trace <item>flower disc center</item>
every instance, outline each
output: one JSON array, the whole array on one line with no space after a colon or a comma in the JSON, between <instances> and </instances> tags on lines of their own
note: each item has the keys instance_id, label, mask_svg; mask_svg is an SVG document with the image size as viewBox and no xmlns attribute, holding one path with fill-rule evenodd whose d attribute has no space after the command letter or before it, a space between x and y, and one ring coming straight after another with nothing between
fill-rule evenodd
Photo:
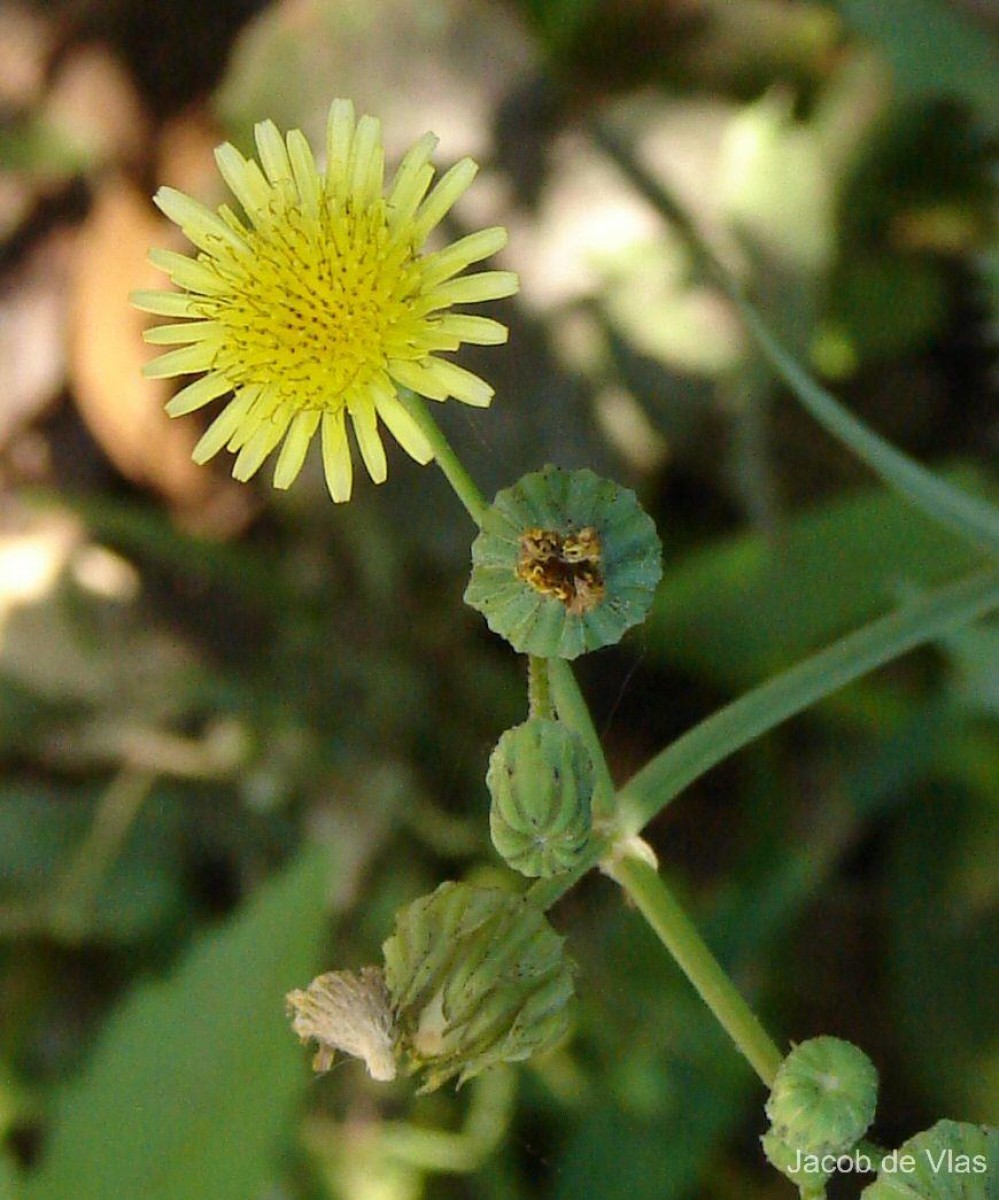
<instances>
[{"instance_id":1,"label":"flower disc center","mask_svg":"<svg viewBox=\"0 0 999 1200\"><path fill-rule=\"evenodd\" d=\"M262 385L301 407L336 411L344 406L349 391L365 388L386 366L391 337L408 315L414 291L413 257L386 250L388 234L381 211L357 214L324 206L314 217L294 209L285 212L281 221L248 234L249 253L242 257L216 317L227 327L213 367L238 386Z\"/></svg>"},{"instance_id":2,"label":"flower disc center","mask_svg":"<svg viewBox=\"0 0 999 1200\"><path fill-rule=\"evenodd\" d=\"M572 614L584 614L596 608L605 596L605 584L601 566L602 550L599 536L595 527L587 526L577 532L563 535L556 531L537 528L529 528L520 536L516 575L539 593L557 598Z\"/></svg>"}]
</instances>

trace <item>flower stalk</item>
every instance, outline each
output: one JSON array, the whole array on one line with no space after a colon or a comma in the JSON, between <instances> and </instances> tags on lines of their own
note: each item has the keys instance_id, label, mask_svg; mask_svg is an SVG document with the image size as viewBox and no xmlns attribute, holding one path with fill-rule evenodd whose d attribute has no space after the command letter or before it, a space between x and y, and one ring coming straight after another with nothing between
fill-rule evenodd
<instances>
[{"instance_id":1,"label":"flower stalk","mask_svg":"<svg viewBox=\"0 0 999 1200\"><path fill-rule=\"evenodd\" d=\"M432 452L433 458L462 504L477 526L481 526L483 516L488 506L481 492L461 462L422 399L410 390L400 391L400 402L425 438Z\"/></svg>"},{"instance_id":2,"label":"flower stalk","mask_svg":"<svg viewBox=\"0 0 999 1200\"><path fill-rule=\"evenodd\" d=\"M528 686L529 718L534 719L554 719L555 713L551 692L549 670L549 659L531 655L528 659Z\"/></svg>"},{"instance_id":3,"label":"flower stalk","mask_svg":"<svg viewBox=\"0 0 999 1200\"><path fill-rule=\"evenodd\" d=\"M745 1000L711 953L698 932L651 863L636 854L626 852L603 862L603 869L621 886L691 982L718 1021L765 1085L771 1087L782 1059L781 1053Z\"/></svg>"}]
</instances>

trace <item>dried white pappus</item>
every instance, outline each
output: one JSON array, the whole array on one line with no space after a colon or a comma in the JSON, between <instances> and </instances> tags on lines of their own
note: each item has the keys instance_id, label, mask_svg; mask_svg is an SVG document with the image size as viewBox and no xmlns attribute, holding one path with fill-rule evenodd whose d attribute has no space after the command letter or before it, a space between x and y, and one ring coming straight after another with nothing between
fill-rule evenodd
<instances>
[{"instance_id":1,"label":"dried white pappus","mask_svg":"<svg viewBox=\"0 0 999 1200\"><path fill-rule=\"evenodd\" d=\"M394 1023L391 1001L380 967L362 967L358 975L350 971L335 971L320 975L304 990L291 991L286 998L287 1011L292 1020L292 1028L304 1043L314 1038L319 1048L313 1059L313 1069L320 1073L330 1070L337 1051L362 1059L371 1077L378 1081L391 1081L396 1077L397 1069L393 1051Z\"/></svg>"}]
</instances>

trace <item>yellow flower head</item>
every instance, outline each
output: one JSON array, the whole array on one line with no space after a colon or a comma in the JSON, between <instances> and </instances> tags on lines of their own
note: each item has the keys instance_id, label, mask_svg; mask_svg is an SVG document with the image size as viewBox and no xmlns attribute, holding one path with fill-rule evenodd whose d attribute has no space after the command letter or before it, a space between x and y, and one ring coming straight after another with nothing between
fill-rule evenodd
<instances>
[{"instance_id":1,"label":"yellow flower head","mask_svg":"<svg viewBox=\"0 0 999 1200\"><path fill-rule=\"evenodd\" d=\"M215 151L220 173L246 213L242 219L224 204L216 214L174 188L160 187L154 201L199 250L196 258L156 249L150 258L182 290L133 293L133 303L144 311L185 320L148 329L147 342L178 346L146 365L145 373L154 379L202 372L166 405L171 417L189 413L230 392L231 398L197 444L192 457L201 464L224 447L237 453L232 475L247 481L283 439L274 474L274 486L286 489L298 475L311 439L320 427L325 477L334 501L349 500L353 473L345 419L349 412L357 444L372 480L382 483L387 473L378 417L407 453L423 464L433 458L431 447L400 399L398 386L435 400L455 399L476 406L488 406L494 391L482 379L438 354L456 350L461 343L496 344L506 341L507 328L492 319L449 311L452 306L510 296L518 287L511 272L460 273L505 245L506 230L490 227L433 252L422 249L431 232L473 180L478 166L465 157L428 190L435 171L429 160L438 139L427 133L407 152L388 190L383 187L384 154L379 120L369 116L356 119L351 101L335 100L328 116L325 172L320 172L303 133L292 129L284 139L270 120L255 127L260 166L226 143Z\"/></svg>"}]
</instances>

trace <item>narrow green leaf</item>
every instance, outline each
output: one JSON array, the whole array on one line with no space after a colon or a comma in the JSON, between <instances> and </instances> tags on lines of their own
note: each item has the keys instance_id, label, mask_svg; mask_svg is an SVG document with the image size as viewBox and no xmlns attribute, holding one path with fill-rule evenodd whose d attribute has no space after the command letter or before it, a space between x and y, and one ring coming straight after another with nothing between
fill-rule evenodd
<instances>
[{"instance_id":1,"label":"narrow green leaf","mask_svg":"<svg viewBox=\"0 0 999 1200\"><path fill-rule=\"evenodd\" d=\"M275 1157L306 1083L306 1059L290 1031L282 1009L285 991L308 980L315 967L319 938L324 923L325 855L311 850L224 926L198 943L169 979L140 987L111 1019L82 1077L68 1092L52 1130L42 1165L28 1180L23 1200L206 1200L247 1200L260 1195L274 1173Z\"/></svg>"},{"instance_id":2,"label":"narrow green leaf","mask_svg":"<svg viewBox=\"0 0 999 1200\"><path fill-rule=\"evenodd\" d=\"M616 826L627 835L637 833L684 788L719 762L777 725L848 683L922 643L986 614L999 604L999 568L980 572L935 590L847 636L720 710L657 755L630 780L618 796Z\"/></svg>"}]
</instances>

